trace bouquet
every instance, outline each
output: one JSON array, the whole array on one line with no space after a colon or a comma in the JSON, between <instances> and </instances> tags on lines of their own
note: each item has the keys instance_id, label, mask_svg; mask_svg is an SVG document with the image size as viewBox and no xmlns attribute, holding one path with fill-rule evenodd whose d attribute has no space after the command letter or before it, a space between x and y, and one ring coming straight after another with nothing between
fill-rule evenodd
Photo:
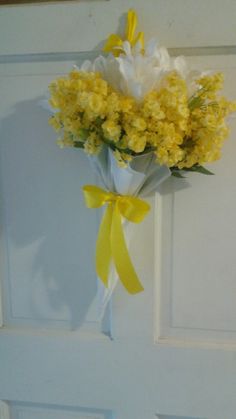
<instances>
[{"instance_id":1,"label":"bouquet","mask_svg":"<svg viewBox=\"0 0 236 419\"><path fill-rule=\"evenodd\" d=\"M170 176L182 177L185 172L192 171L204 174L213 174L203 166L220 158L222 146L229 133L225 118L236 109L236 102L229 101L219 93L223 86L223 73L190 71L183 57L171 59L166 48L160 47L154 38L145 45L143 31L136 35L137 17L135 11L129 10L127 17L127 23L124 39L114 34L110 35L103 48L104 53L92 61L85 61L80 68L74 67L68 76L53 81L49 87L51 97L49 102L54 111L50 123L56 131L60 131L60 137L57 142L60 147L73 147L82 149L88 156L97 173L103 188L93 185L85 185L83 189L86 203L89 208L97 208L106 204L106 208L99 230L96 249L96 272L107 288L110 295L119 277L127 291L134 294L143 290L130 258L123 231L123 219L133 222L141 222L148 212L150 207L143 197L153 194L160 183ZM111 261L117 274L111 275Z\"/></svg>"}]
</instances>

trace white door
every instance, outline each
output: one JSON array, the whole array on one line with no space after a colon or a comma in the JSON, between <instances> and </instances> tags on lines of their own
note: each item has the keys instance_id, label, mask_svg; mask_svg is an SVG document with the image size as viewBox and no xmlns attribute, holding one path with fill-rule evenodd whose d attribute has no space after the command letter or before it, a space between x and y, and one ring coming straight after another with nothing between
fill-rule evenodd
<instances>
[{"instance_id":1,"label":"white door","mask_svg":"<svg viewBox=\"0 0 236 419\"><path fill-rule=\"evenodd\" d=\"M224 148L222 160L211 167L216 176L189 175L186 181L170 179L152 201L153 213L141 224L130 228L132 258L146 290L140 295L130 296L119 285L103 320L98 318L102 287L98 284L94 270L93 257L98 221L97 211L85 209L80 186L95 181L85 155L76 150L60 150L55 144L55 135L47 123L48 113L38 105L46 92L48 83L57 76L68 72L74 63L79 63L90 55L80 51L90 51L122 24L123 14L134 5L140 17L140 25L149 37L157 34L162 44L180 49L171 52L188 54L190 63L199 68L209 68L225 71L227 95L236 99L236 62L235 29L236 3L232 0L220 1L182 0L88 1L36 6L4 7L0 9L0 89L1 93L0 106L1 127L0 142L1 165L0 172L0 219L1 225L0 266L2 297L2 324L0 338L0 419L236 419L236 234L236 189L235 184L236 126L235 119L231 121L232 133Z\"/></svg>"}]
</instances>

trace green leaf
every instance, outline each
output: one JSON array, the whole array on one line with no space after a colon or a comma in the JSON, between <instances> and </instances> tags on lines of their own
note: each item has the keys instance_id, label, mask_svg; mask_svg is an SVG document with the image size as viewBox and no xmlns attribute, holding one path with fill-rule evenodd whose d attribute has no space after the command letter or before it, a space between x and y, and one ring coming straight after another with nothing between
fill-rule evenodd
<instances>
[{"instance_id":1,"label":"green leaf","mask_svg":"<svg viewBox=\"0 0 236 419\"><path fill-rule=\"evenodd\" d=\"M186 177L184 176L178 171L172 171L172 176L177 177L175 178L180 178L184 179Z\"/></svg>"},{"instance_id":2,"label":"green leaf","mask_svg":"<svg viewBox=\"0 0 236 419\"><path fill-rule=\"evenodd\" d=\"M189 168L183 168L184 171L187 171L200 173L206 175L213 175L215 174L204 167L200 165L195 165Z\"/></svg>"},{"instance_id":3,"label":"green leaf","mask_svg":"<svg viewBox=\"0 0 236 419\"><path fill-rule=\"evenodd\" d=\"M78 148L84 148L84 143L83 142L75 141L74 142L74 143L73 147Z\"/></svg>"},{"instance_id":4,"label":"green leaf","mask_svg":"<svg viewBox=\"0 0 236 419\"><path fill-rule=\"evenodd\" d=\"M80 129L79 130L79 135L78 135L80 139L85 140L86 140L89 134L89 130L88 129L84 129L82 128Z\"/></svg>"},{"instance_id":5,"label":"green leaf","mask_svg":"<svg viewBox=\"0 0 236 419\"><path fill-rule=\"evenodd\" d=\"M152 146L147 146L143 152L139 154L145 154L156 150L156 147Z\"/></svg>"},{"instance_id":6,"label":"green leaf","mask_svg":"<svg viewBox=\"0 0 236 419\"><path fill-rule=\"evenodd\" d=\"M100 128L102 124L104 121L101 117L97 117L95 121L96 126Z\"/></svg>"},{"instance_id":7,"label":"green leaf","mask_svg":"<svg viewBox=\"0 0 236 419\"><path fill-rule=\"evenodd\" d=\"M205 99L201 97L208 89L204 87L201 87L196 93L191 96L188 102L188 104L190 111L192 111L197 108L201 108L204 107L205 103Z\"/></svg>"},{"instance_id":8,"label":"green leaf","mask_svg":"<svg viewBox=\"0 0 236 419\"><path fill-rule=\"evenodd\" d=\"M200 97L194 97L189 103L188 105L190 110L192 111L197 108L201 108L204 102Z\"/></svg>"},{"instance_id":9,"label":"green leaf","mask_svg":"<svg viewBox=\"0 0 236 419\"><path fill-rule=\"evenodd\" d=\"M199 165L197 166L196 166L194 171L195 171L202 174L209 175L213 175L215 174L204 167Z\"/></svg>"}]
</instances>

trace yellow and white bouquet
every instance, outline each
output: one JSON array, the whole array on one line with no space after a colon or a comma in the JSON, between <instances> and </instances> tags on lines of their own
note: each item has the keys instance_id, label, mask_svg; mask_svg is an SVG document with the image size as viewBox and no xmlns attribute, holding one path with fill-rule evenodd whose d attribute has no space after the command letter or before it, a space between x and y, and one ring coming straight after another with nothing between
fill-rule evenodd
<instances>
[{"instance_id":1,"label":"yellow and white bouquet","mask_svg":"<svg viewBox=\"0 0 236 419\"><path fill-rule=\"evenodd\" d=\"M189 71L184 57L170 58L166 48L158 46L157 40L151 40L145 47L143 31L136 34L137 17L134 11L130 10L127 17L126 35L124 39L114 34L110 35L104 47L106 54L98 56L93 62L85 61L80 68L75 67L67 77L57 79L49 86L50 94L50 105L55 111L49 122L61 135L58 141L59 146L81 148L88 154L106 191L91 184L83 187L87 206L95 208L107 204L107 209L102 220L98 237L96 255L96 271L106 286L110 287L109 282L110 262L113 260L117 273L123 284L130 293L136 293L143 289L130 260L122 229L122 216L133 222L141 222L149 209L149 204L136 196L145 196L155 191L158 185L171 175L182 177L183 172L190 171L211 174L203 165L220 159L222 146L229 133L225 118L236 109L236 102L229 101L218 93L223 87L223 74L219 73Z\"/></svg>"}]
</instances>

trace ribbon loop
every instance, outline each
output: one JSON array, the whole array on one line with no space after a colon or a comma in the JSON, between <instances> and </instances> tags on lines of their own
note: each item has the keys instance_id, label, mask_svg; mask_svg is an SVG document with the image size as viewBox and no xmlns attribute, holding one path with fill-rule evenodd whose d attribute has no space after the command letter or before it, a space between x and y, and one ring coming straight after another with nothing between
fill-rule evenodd
<instances>
[{"instance_id":1,"label":"ribbon loop","mask_svg":"<svg viewBox=\"0 0 236 419\"><path fill-rule=\"evenodd\" d=\"M83 190L86 204L88 208L98 208L107 204L107 207L102 219L99 230L96 246L96 272L106 287L108 286L109 270L112 259L117 272L122 283L129 293L133 294L142 291L143 287L139 280L132 263L128 252L122 227L122 216L128 220L137 223L142 221L150 209L150 207L148 203L136 197L116 194L111 192L108 192L94 185L84 185Z\"/></svg>"}]
</instances>

